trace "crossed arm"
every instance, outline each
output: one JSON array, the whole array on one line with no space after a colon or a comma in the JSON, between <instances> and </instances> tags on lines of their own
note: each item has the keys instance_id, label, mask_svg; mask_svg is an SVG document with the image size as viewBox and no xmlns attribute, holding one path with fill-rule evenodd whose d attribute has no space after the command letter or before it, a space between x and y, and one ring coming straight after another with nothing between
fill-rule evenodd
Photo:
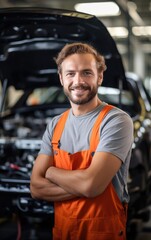
<instances>
[{"instance_id":1,"label":"crossed arm","mask_svg":"<svg viewBox=\"0 0 151 240\"><path fill-rule=\"evenodd\" d=\"M54 167L53 165L53 161L52 157L42 154L38 156L35 162L32 173L31 178L31 184L30 186L32 197L41 199L49 201L62 201L72 199L78 197L87 197L89 198L94 197L102 193L110 182L116 173L119 169L122 163L119 158L110 153L104 152L97 152L94 156L91 165L87 169L77 170L66 170Z\"/></svg>"},{"instance_id":2,"label":"crossed arm","mask_svg":"<svg viewBox=\"0 0 151 240\"><path fill-rule=\"evenodd\" d=\"M32 172L31 177L30 184L30 188L31 196L36 199L40 199L48 201L58 201L62 200L62 201L71 199L77 197L72 194L66 191L62 188L56 184L47 179L45 176L47 169L49 169L53 164L53 158L49 156L44 154L40 154L35 161Z\"/></svg>"}]
</instances>

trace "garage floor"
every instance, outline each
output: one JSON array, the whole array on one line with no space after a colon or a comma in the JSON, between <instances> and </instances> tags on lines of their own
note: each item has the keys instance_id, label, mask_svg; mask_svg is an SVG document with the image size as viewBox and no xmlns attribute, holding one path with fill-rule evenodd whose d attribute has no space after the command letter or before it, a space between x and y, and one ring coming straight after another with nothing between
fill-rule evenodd
<instances>
[{"instance_id":1,"label":"garage floor","mask_svg":"<svg viewBox=\"0 0 151 240\"><path fill-rule=\"evenodd\" d=\"M17 217L15 216L14 216L10 218L0 218L0 239L3 240L52 240L52 235L51 231L52 227L51 223L52 221L48 222L50 221L48 219L44 219L43 222L39 219L33 218L26 218L19 221ZM128 240L151 240L151 219L146 223L142 225L141 223L141 229L142 230L138 229L139 233L137 237L136 238L132 236L127 239Z\"/></svg>"},{"instance_id":2,"label":"garage floor","mask_svg":"<svg viewBox=\"0 0 151 240\"><path fill-rule=\"evenodd\" d=\"M11 217L13 218L4 218L0 219L0 239L3 240L49 240L47 239L51 240L52 239L51 228L51 224L48 220L46 221L44 220L43 222L39 219L34 218L34 223L32 218L24 219L23 218L20 222L16 217L16 216Z\"/></svg>"}]
</instances>

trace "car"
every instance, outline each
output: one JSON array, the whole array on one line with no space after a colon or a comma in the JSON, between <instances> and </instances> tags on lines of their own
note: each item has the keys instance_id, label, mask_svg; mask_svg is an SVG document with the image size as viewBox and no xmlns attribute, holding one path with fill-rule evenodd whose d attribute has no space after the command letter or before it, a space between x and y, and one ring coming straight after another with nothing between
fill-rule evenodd
<instances>
[{"instance_id":1,"label":"car","mask_svg":"<svg viewBox=\"0 0 151 240\"><path fill-rule=\"evenodd\" d=\"M151 166L151 98L144 84L142 79L136 74L132 72L126 72L126 77L128 82L131 89L133 89L135 99L139 99L134 101L137 101L138 106L140 106L141 112L144 113L142 117L143 118L143 122L142 127L137 133L136 137L135 142L139 141L138 139L140 138L142 131L145 133L147 141L144 144L144 148L146 148L146 156L148 163L147 163L149 170Z\"/></svg>"},{"instance_id":2,"label":"car","mask_svg":"<svg viewBox=\"0 0 151 240\"><path fill-rule=\"evenodd\" d=\"M43 8L12 8L10 9L0 9L0 77L1 81L0 122L0 188L1 195L0 202L0 217L9 216L14 213L22 219L26 217L29 221L35 223L38 217L40 223L45 219L51 219L53 226L53 205L44 201L39 201L31 199L29 186L30 182L30 176L35 159L40 149L41 139L47 124L51 118L61 113L70 107L69 101L65 96L59 82L57 71L57 67L54 60L60 50L66 43L77 42L86 42L92 44L105 58L107 67L102 85L98 90L99 98L124 110L132 117L134 125L134 141L129 175L130 209L128 217L128 230L131 234L131 224L134 218L147 219L148 214L148 210L144 209L145 204L148 204L148 194L150 175L149 176L150 166L150 152L149 150L150 140L148 132L150 128L151 120L149 112L146 108L144 96L135 85L137 83L132 76L126 75L120 54L113 39L102 22L94 16L67 10L62 10Z\"/></svg>"},{"instance_id":3,"label":"car","mask_svg":"<svg viewBox=\"0 0 151 240\"><path fill-rule=\"evenodd\" d=\"M130 87L133 90L134 94L134 98L138 106L140 106L139 108L142 114L139 114L140 121L142 122L141 126L142 127L138 128L137 134L135 134L135 139L134 143L138 143L139 147L139 150L143 152L143 156L141 162L146 162L146 168L148 172L149 176L150 175L151 161L151 98L147 90L144 85L143 81L137 75L137 74L130 72L126 72L126 77ZM145 141L140 140L142 135L143 132L144 140ZM137 121L135 124L137 125ZM138 127L136 126L135 126L136 128Z\"/></svg>"}]
</instances>

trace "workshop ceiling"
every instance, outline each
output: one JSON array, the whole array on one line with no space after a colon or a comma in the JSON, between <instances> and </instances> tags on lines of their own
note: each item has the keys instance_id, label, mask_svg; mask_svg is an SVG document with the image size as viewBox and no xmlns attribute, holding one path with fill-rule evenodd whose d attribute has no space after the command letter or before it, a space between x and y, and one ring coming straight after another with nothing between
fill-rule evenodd
<instances>
[{"instance_id":1,"label":"workshop ceiling","mask_svg":"<svg viewBox=\"0 0 151 240\"><path fill-rule=\"evenodd\" d=\"M95 1L89 0L1 0L0 3L0 8L4 7L8 7L27 6L43 6L55 8L62 8L67 9L74 10L74 6L76 3L83 2L104 2L108 0L93 0ZM109 0L112 1L117 2L119 5L125 9L129 2L136 4L136 10L141 19L143 20L145 25L150 25L151 23L151 0L129 0L131 1L123 0Z\"/></svg>"},{"instance_id":2,"label":"workshop ceiling","mask_svg":"<svg viewBox=\"0 0 151 240\"><path fill-rule=\"evenodd\" d=\"M150 26L149 33L147 36L141 34L137 36L138 40L142 42L142 44L149 44L150 47L151 39L151 0L133 0L129 1L125 0L109 0L116 2L119 6L121 10L121 14L119 16L113 17L102 17L100 18L105 25L112 28L115 27L124 27L128 29L129 33L131 32L133 26ZM0 0L0 8L17 7L46 7L64 9L75 10L74 7L76 3L83 2L99 2L108 1L106 0L93 0L95 1L89 0Z\"/></svg>"},{"instance_id":3,"label":"workshop ceiling","mask_svg":"<svg viewBox=\"0 0 151 240\"><path fill-rule=\"evenodd\" d=\"M151 0L134 0L132 1L136 4L137 8L137 11L140 16L146 25L151 25Z\"/></svg>"}]
</instances>

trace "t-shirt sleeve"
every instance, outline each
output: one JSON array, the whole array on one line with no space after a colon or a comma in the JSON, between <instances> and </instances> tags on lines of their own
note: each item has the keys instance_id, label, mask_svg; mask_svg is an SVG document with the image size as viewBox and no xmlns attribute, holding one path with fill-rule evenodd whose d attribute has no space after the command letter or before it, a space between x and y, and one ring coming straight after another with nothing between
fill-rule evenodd
<instances>
[{"instance_id":1,"label":"t-shirt sleeve","mask_svg":"<svg viewBox=\"0 0 151 240\"><path fill-rule=\"evenodd\" d=\"M105 123L101 125L100 132L100 141L96 150L98 152L107 152L111 153L119 158L124 162L128 154L131 149L133 141L133 124L132 120L129 115L121 111L122 112L113 113L109 114L103 122Z\"/></svg>"},{"instance_id":2,"label":"t-shirt sleeve","mask_svg":"<svg viewBox=\"0 0 151 240\"><path fill-rule=\"evenodd\" d=\"M42 138L41 148L39 152L39 154L45 154L49 156L53 156L52 146L51 141L53 133L54 128L60 116L61 115L57 116L50 120L50 122L48 123L45 131Z\"/></svg>"}]
</instances>

